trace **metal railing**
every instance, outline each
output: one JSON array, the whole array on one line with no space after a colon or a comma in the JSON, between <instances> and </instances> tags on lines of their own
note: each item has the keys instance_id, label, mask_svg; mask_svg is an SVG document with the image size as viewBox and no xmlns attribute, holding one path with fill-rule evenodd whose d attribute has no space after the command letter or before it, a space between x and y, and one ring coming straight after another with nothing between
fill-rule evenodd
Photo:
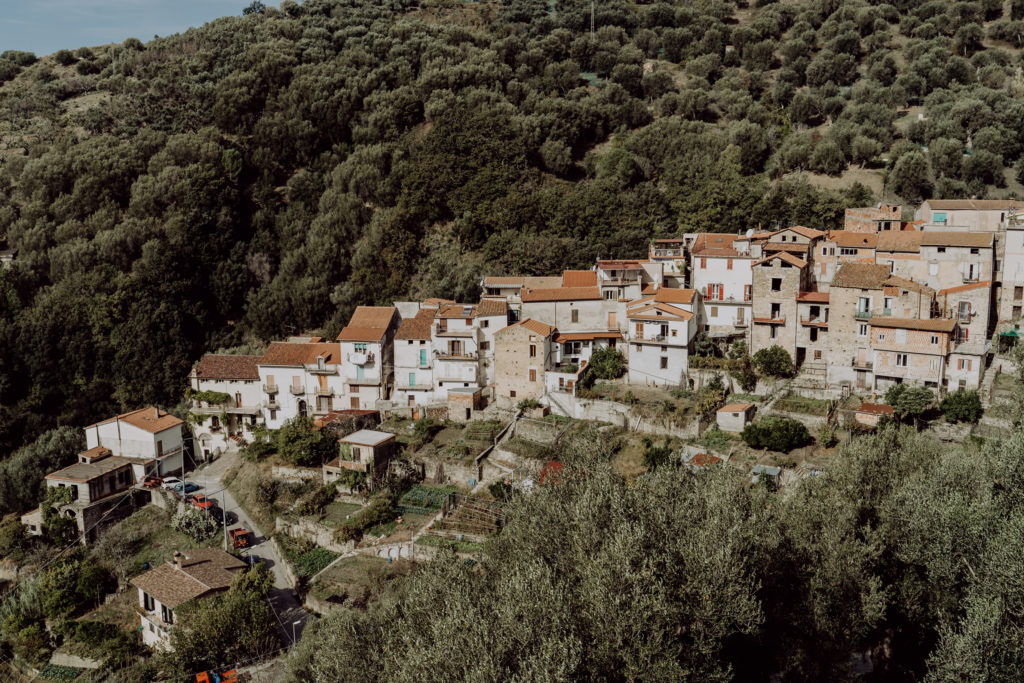
<instances>
[{"instance_id":1,"label":"metal railing","mask_svg":"<svg viewBox=\"0 0 1024 683\"><path fill-rule=\"evenodd\" d=\"M863 309L859 308L855 310L854 318L858 320L869 320L872 316L872 311L869 309Z\"/></svg>"},{"instance_id":2,"label":"metal railing","mask_svg":"<svg viewBox=\"0 0 1024 683\"><path fill-rule=\"evenodd\" d=\"M275 384L263 384L262 387L264 392L268 394L276 394L279 390L279 386Z\"/></svg>"},{"instance_id":3,"label":"metal railing","mask_svg":"<svg viewBox=\"0 0 1024 683\"><path fill-rule=\"evenodd\" d=\"M289 392L293 395L304 395L306 392L304 386L289 385Z\"/></svg>"},{"instance_id":4,"label":"metal railing","mask_svg":"<svg viewBox=\"0 0 1024 683\"><path fill-rule=\"evenodd\" d=\"M852 360L852 365L854 368L865 369L873 369L873 361L866 359L862 360L855 357Z\"/></svg>"}]
</instances>

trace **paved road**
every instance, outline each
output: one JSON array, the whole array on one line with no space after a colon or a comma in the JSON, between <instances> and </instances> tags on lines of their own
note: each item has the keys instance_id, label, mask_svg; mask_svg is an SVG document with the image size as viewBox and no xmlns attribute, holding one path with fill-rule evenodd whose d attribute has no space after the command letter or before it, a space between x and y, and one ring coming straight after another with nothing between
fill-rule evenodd
<instances>
[{"instance_id":1,"label":"paved road","mask_svg":"<svg viewBox=\"0 0 1024 683\"><path fill-rule=\"evenodd\" d=\"M223 484L221 478L226 471L237 462L239 455L235 449L224 454L203 469L198 469L188 474L188 480L205 487L210 498L216 500L222 509L238 516L234 526L242 525L251 532L248 554L257 556L262 559L274 575L274 587L268 597L279 622L283 643L291 645L293 622L300 622L294 626L296 639L300 639L309 615L302 607L291 589L280 558L271 542L240 506Z\"/></svg>"}]
</instances>

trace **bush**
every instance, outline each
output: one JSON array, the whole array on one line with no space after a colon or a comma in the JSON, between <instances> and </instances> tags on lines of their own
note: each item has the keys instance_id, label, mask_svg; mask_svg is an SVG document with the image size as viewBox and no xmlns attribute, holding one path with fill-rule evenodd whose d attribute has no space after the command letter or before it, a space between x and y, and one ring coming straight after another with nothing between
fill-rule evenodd
<instances>
[{"instance_id":1,"label":"bush","mask_svg":"<svg viewBox=\"0 0 1024 683\"><path fill-rule=\"evenodd\" d=\"M278 451L285 460L294 465L310 467L322 465L337 456L337 438L327 430L316 430L312 419L307 417L298 417L286 422L278 432L276 438Z\"/></svg>"},{"instance_id":2,"label":"bush","mask_svg":"<svg viewBox=\"0 0 1024 683\"><path fill-rule=\"evenodd\" d=\"M746 426L740 436L750 447L759 449L764 448L775 451L786 452L809 443L811 438L805 426L800 422L791 418L777 417L769 417Z\"/></svg>"},{"instance_id":3,"label":"bush","mask_svg":"<svg viewBox=\"0 0 1024 683\"><path fill-rule=\"evenodd\" d=\"M771 347L759 350L754 354L753 359L754 363L761 374L774 377L790 377L793 373L793 365L792 360L788 352L780 346L775 345Z\"/></svg>"},{"instance_id":4,"label":"bush","mask_svg":"<svg viewBox=\"0 0 1024 683\"><path fill-rule=\"evenodd\" d=\"M835 429L831 423L825 422L819 428L816 436L818 444L824 447L831 447L836 443L837 439Z\"/></svg>"},{"instance_id":5,"label":"bush","mask_svg":"<svg viewBox=\"0 0 1024 683\"><path fill-rule=\"evenodd\" d=\"M305 516L319 515L335 499L337 491L334 483L323 486L314 493L301 504L298 509L299 514Z\"/></svg>"},{"instance_id":6,"label":"bush","mask_svg":"<svg viewBox=\"0 0 1024 683\"><path fill-rule=\"evenodd\" d=\"M673 451L666 442L659 446L654 446L650 439L644 439L643 465L648 469L652 469L669 464L671 462Z\"/></svg>"},{"instance_id":7,"label":"bush","mask_svg":"<svg viewBox=\"0 0 1024 683\"><path fill-rule=\"evenodd\" d=\"M953 423L963 422L974 423L980 418L982 411L982 406L979 393L975 390L965 390L961 389L947 395L940 404L939 408L944 414L947 421Z\"/></svg>"},{"instance_id":8,"label":"bush","mask_svg":"<svg viewBox=\"0 0 1024 683\"><path fill-rule=\"evenodd\" d=\"M518 411L525 411L535 409L541 407L541 403L537 399L533 398L526 398L519 401L516 406Z\"/></svg>"},{"instance_id":9,"label":"bush","mask_svg":"<svg viewBox=\"0 0 1024 683\"><path fill-rule=\"evenodd\" d=\"M590 376L597 379L615 379L622 376L626 370L626 363L621 353L616 349L609 346L596 349L593 353L589 362Z\"/></svg>"},{"instance_id":10,"label":"bush","mask_svg":"<svg viewBox=\"0 0 1024 683\"><path fill-rule=\"evenodd\" d=\"M749 364L744 364L743 366L730 372L731 377L737 381L744 392L751 392L756 388L758 376Z\"/></svg>"},{"instance_id":11,"label":"bush","mask_svg":"<svg viewBox=\"0 0 1024 683\"><path fill-rule=\"evenodd\" d=\"M197 542L213 536L218 530L218 525L211 515L199 510L185 507L178 511L172 518L171 525L173 529L188 536Z\"/></svg>"},{"instance_id":12,"label":"bush","mask_svg":"<svg viewBox=\"0 0 1024 683\"><path fill-rule=\"evenodd\" d=\"M62 49L54 53L54 57L58 64L65 66L69 66L77 61L77 60L71 51L66 49Z\"/></svg>"},{"instance_id":13,"label":"bush","mask_svg":"<svg viewBox=\"0 0 1024 683\"><path fill-rule=\"evenodd\" d=\"M934 393L926 387L917 387L901 383L892 386L886 391L885 398L886 403L893 407L896 414L901 419L911 416L916 417L924 413L934 400Z\"/></svg>"}]
</instances>

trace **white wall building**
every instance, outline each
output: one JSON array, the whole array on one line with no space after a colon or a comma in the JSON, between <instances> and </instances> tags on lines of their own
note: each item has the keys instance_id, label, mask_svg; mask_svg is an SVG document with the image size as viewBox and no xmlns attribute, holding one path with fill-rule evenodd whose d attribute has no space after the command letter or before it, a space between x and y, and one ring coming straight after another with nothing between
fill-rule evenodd
<instances>
[{"instance_id":1,"label":"white wall building","mask_svg":"<svg viewBox=\"0 0 1024 683\"><path fill-rule=\"evenodd\" d=\"M193 420L191 426L196 446L196 456L206 459L216 452L226 450L232 440L239 443L252 441L253 430L262 416L262 403L263 397L258 367L260 356L219 354L206 354L194 367L189 376L189 386L195 393L190 401L190 413L202 418L201 422ZM217 403L201 398L206 391L228 395L228 403Z\"/></svg>"},{"instance_id":2,"label":"white wall building","mask_svg":"<svg viewBox=\"0 0 1024 683\"><path fill-rule=\"evenodd\" d=\"M268 429L278 429L287 421L297 417L310 417L324 414L344 406L346 387L341 371L342 357L339 343L309 340L272 343L258 363L262 401L263 417Z\"/></svg>"},{"instance_id":3,"label":"white wall building","mask_svg":"<svg viewBox=\"0 0 1024 683\"><path fill-rule=\"evenodd\" d=\"M338 336L343 362L343 375L347 387L348 409L377 409L377 401L389 398L394 376L393 338L399 323L397 310L390 306L360 306L355 310L348 324Z\"/></svg>"},{"instance_id":4,"label":"white wall building","mask_svg":"<svg viewBox=\"0 0 1024 683\"><path fill-rule=\"evenodd\" d=\"M748 239L726 234L702 233L697 236L692 249L690 263L691 287L702 294L702 318L705 329L709 337L748 337L752 312L753 289L752 266L754 252Z\"/></svg>"},{"instance_id":5,"label":"white wall building","mask_svg":"<svg viewBox=\"0 0 1024 683\"><path fill-rule=\"evenodd\" d=\"M696 317L693 313L674 305L641 299L631 304L627 314L630 331L628 335L630 345L628 378L630 383L653 385L686 386L685 377L688 370L688 355L689 345L696 333L696 326L689 323Z\"/></svg>"},{"instance_id":6,"label":"white wall building","mask_svg":"<svg viewBox=\"0 0 1024 683\"><path fill-rule=\"evenodd\" d=\"M143 475L153 473L163 476L182 472L184 466L183 449L182 420L166 412L153 407L147 407L123 414L89 426L85 428L88 449L102 447L111 451L112 455L135 459L140 464L136 470L137 480L141 480Z\"/></svg>"},{"instance_id":7,"label":"white wall building","mask_svg":"<svg viewBox=\"0 0 1024 683\"><path fill-rule=\"evenodd\" d=\"M436 308L422 308L413 316L402 321L395 334L394 341L395 384L392 399L397 405L406 406L426 405L434 401L434 391L432 330Z\"/></svg>"}]
</instances>

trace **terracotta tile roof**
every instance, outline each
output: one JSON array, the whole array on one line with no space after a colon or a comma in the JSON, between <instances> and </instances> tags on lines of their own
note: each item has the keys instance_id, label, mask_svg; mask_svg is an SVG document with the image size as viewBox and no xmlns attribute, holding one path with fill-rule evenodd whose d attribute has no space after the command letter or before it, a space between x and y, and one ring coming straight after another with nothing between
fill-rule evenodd
<instances>
[{"instance_id":1,"label":"terracotta tile roof","mask_svg":"<svg viewBox=\"0 0 1024 683\"><path fill-rule=\"evenodd\" d=\"M775 243L769 242L764 244L763 245L763 251L767 253L772 252L786 252L802 254L807 254L811 247L810 243L799 244L795 243Z\"/></svg>"},{"instance_id":2,"label":"terracotta tile roof","mask_svg":"<svg viewBox=\"0 0 1024 683\"><path fill-rule=\"evenodd\" d=\"M434 309L420 309L414 317L403 320L399 326L395 335L395 339L408 340L408 339L419 340L431 339L431 328L436 312Z\"/></svg>"},{"instance_id":3,"label":"terracotta tile roof","mask_svg":"<svg viewBox=\"0 0 1024 683\"><path fill-rule=\"evenodd\" d=\"M654 300L663 303L688 304L692 304L694 300L696 293L695 289L679 289L660 287L654 294Z\"/></svg>"},{"instance_id":4,"label":"terracotta tile roof","mask_svg":"<svg viewBox=\"0 0 1024 683\"><path fill-rule=\"evenodd\" d=\"M719 408L717 412L722 413L743 412L755 406L753 403L732 403Z\"/></svg>"},{"instance_id":5,"label":"terracotta tile roof","mask_svg":"<svg viewBox=\"0 0 1024 683\"><path fill-rule=\"evenodd\" d=\"M780 234L788 230L789 231L795 232L800 235L809 239L812 239L826 235L826 233L822 231L798 225L782 229L773 234Z\"/></svg>"},{"instance_id":6,"label":"terracotta tile roof","mask_svg":"<svg viewBox=\"0 0 1024 683\"><path fill-rule=\"evenodd\" d=\"M888 231L878 234L877 251L886 252L896 252L915 253L919 252L924 233L915 231Z\"/></svg>"},{"instance_id":7,"label":"terracotta tile roof","mask_svg":"<svg viewBox=\"0 0 1024 683\"><path fill-rule=\"evenodd\" d=\"M894 408L890 405L866 402L862 402L857 411L858 412L873 414L894 414Z\"/></svg>"},{"instance_id":8,"label":"terracotta tile roof","mask_svg":"<svg viewBox=\"0 0 1024 683\"><path fill-rule=\"evenodd\" d=\"M837 246L850 248L854 247L872 249L877 247L880 236L876 233L862 233L843 230L845 231L832 231L828 233L827 240L835 243Z\"/></svg>"},{"instance_id":9,"label":"terracotta tile roof","mask_svg":"<svg viewBox=\"0 0 1024 683\"><path fill-rule=\"evenodd\" d=\"M60 480L66 480L78 482L86 482L124 467L128 467L135 463L134 459L117 456L111 456L92 462L86 463L78 462L69 466L46 475L45 479Z\"/></svg>"},{"instance_id":10,"label":"terracotta tile roof","mask_svg":"<svg viewBox=\"0 0 1024 683\"><path fill-rule=\"evenodd\" d=\"M597 266L599 270L642 270L644 261L638 260L597 260Z\"/></svg>"},{"instance_id":11,"label":"terracotta tile roof","mask_svg":"<svg viewBox=\"0 0 1024 683\"><path fill-rule=\"evenodd\" d=\"M444 305L439 307L437 314L437 318L450 318L467 319L476 317L476 305L471 305L456 304L452 305Z\"/></svg>"},{"instance_id":12,"label":"terracotta tile roof","mask_svg":"<svg viewBox=\"0 0 1024 683\"><path fill-rule=\"evenodd\" d=\"M154 407L147 407L132 411L89 425L91 427L119 420L136 427L155 434L179 425L183 424L182 420L164 411L161 411Z\"/></svg>"},{"instance_id":13,"label":"terracotta tile roof","mask_svg":"<svg viewBox=\"0 0 1024 683\"><path fill-rule=\"evenodd\" d=\"M663 319L671 317L687 321L693 318L694 314L690 312L665 303L654 303L633 308L627 312L627 319Z\"/></svg>"},{"instance_id":14,"label":"terracotta tile roof","mask_svg":"<svg viewBox=\"0 0 1024 683\"><path fill-rule=\"evenodd\" d=\"M524 280L523 286L527 288L536 289L553 289L561 287L563 281L561 276L526 276Z\"/></svg>"},{"instance_id":15,"label":"terracotta tile roof","mask_svg":"<svg viewBox=\"0 0 1024 683\"><path fill-rule=\"evenodd\" d=\"M507 316L508 312L508 305L506 299L498 299L482 298L480 302L477 306L477 317Z\"/></svg>"},{"instance_id":16,"label":"terracotta tile roof","mask_svg":"<svg viewBox=\"0 0 1024 683\"><path fill-rule=\"evenodd\" d=\"M874 327L894 328L914 330L943 332L950 333L956 326L956 320L951 318L938 318L921 320L885 317L872 317L869 322Z\"/></svg>"},{"instance_id":17,"label":"terracotta tile roof","mask_svg":"<svg viewBox=\"0 0 1024 683\"><path fill-rule=\"evenodd\" d=\"M325 363L331 365L337 365L341 363L341 352L340 345L334 342L314 343L273 342L258 362L262 366L298 366L317 363L317 359L321 356L325 358Z\"/></svg>"},{"instance_id":18,"label":"terracotta tile roof","mask_svg":"<svg viewBox=\"0 0 1024 683\"><path fill-rule=\"evenodd\" d=\"M707 467L716 463L722 462L722 459L716 456L705 453L697 453L687 459L688 464L698 467Z\"/></svg>"},{"instance_id":19,"label":"terracotta tile roof","mask_svg":"<svg viewBox=\"0 0 1024 683\"><path fill-rule=\"evenodd\" d=\"M807 261L799 258L785 251L779 251L756 260L752 263L752 267L758 265L777 259L781 260L788 264L799 268L803 268L807 266Z\"/></svg>"},{"instance_id":20,"label":"terracotta tile roof","mask_svg":"<svg viewBox=\"0 0 1024 683\"><path fill-rule=\"evenodd\" d=\"M928 295L929 297L934 294L934 289L922 284L896 276L891 276L883 282L883 287L895 287L901 289Z\"/></svg>"},{"instance_id":21,"label":"terracotta tile roof","mask_svg":"<svg viewBox=\"0 0 1024 683\"><path fill-rule=\"evenodd\" d=\"M173 562L165 563L131 580L132 584L168 607L174 609L186 602L204 595L228 589L237 572L246 567L246 563L218 548L188 550L181 556L181 567L176 566Z\"/></svg>"},{"instance_id":22,"label":"terracotta tile roof","mask_svg":"<svg viewBox=\"0 0 1024 683\"><path fill-rule=\"evenodd\" d=\"M484 286L501 287L518 286L520 287L524 285L525 278L520 276L489 276L484 279Z\"/></svg>"},{"instance_id":23,"label":"terracotta tile roof","mask_svg":"<svg viewBox=\"0 0 1024 683\"><path fill-rule=\"evenodd\" d=\"M521 296L523 303L532 302L567 301L580 300L601 300L602 296L598 287L563 287L539 289L532 289L524 288Z\"/></svg>"},{"instance_id":24,"label":"terracotta tile roof","mask_svg":"<svg viewBox=\"0 0 1024 683\"><path fill-rule=\"evenodd\" d=\"M348 324L336 338L340 341L371 342L381 341L390 327L397 313L397 309L392 306L358 306L354 312Z\"/></svg>"},{"instance_id":25,"label":"terracotta tile roof","mask_svg":"<svg viewBox=\"0 0 1024 683\"><path fill-rule=\"evenodd\" d=\"M932 210L990 210L1013 209L1024 207L1024 203L1016 200L1008 199L984 200L971 199L961 200L947 200L938 199L926 201Z\"/></svg>"},{"instance_id":26,"label":"terracotta tile roof","mask_svg":"<svg viewBox=\"0 0 1024 683\"><path fill-rule=\"evenodd\" d=\"M994 237L992 233L933 231L925 231L919 234L922 236L921 246L940 246L986 248L992 248Z\"/></svg>"},{"instance_id":27,"label":"terracotta tile roof","mask_svg":"<svg viewBox=\"0 0 1024 683\"><path fill-rule=\"evenodd\" d=\"M885 265L860 264L855 263L847 263L841 265L833 279L831 286L836 287L864 289L880 289L885 281L890 277L889 266Z\"/></svg>"},{"instance_id":28,"label":"terracotta tile roof","mask_svg":"<svg viewBox=\"0 0 1024 683\"><path fill-rule=\"evenodd\" d=\"M535 333L544 337L549 336L558 331L557 329L535 320L527 318L504 328L498 332L502 332L517 327L523 327Z\"/></svg>"},{"instance_id":29,"label":"terracotta tile roof","mask_svg":"<svg viewBox=\"0 0 1024 683\"><path fill-rule=\"evenodd\" d=\"M653 240L654 243L661 244L677 244L685 242L684 238L661 238Z\"/></svg>"},{"instance_id":30,"label":"terracotta tile roof","mask_svg":"<svg viewBox=\"0 0 1024 683\"><path fill-rule=\"evenodd\" d=\"M591 341L601 339L622 339L621 333L617 331L607 331L605 332L589 332L567 333L560 333L555 336L555 342L562 343L569 341Z\"/></svg>"},{"instance_id":31,"label":"terracotta tile roof","mask_svg":"<svg viewBox=\"0 0 1024 683\"><path fill-rule=\"evenodd\" d=\"M712 256L739 257L740 255L733 246L733 242L740 238L736 235L732 234L718 233L699 233L692 248L692 254L695 256L705 257Z\"/></svg>"},{"instance_id":32,"label":"terracotta tile roof","mask_svg":"<svg viewBox=\"0 0 1024 683\"><path fill-rule=\"evenodd\" d=\"M817 303L829 303L829 292L824 292L810 291L808 292L801 292L796 296L796 301L800 302Z\"/></svg>"},{"instance_id":33,"label":"terracotta tile roof","mask_svg":"<svg viewBox=\"0 0 1024 683\"><path fill-rule=\"evenodd\" d=\"M991 280L990 280L967 284L945 289L939 291L938 294L940 296L983 288L990 288L992 284Z\"/></svg>"},{"instance_id":34,"label":"terracotta tile roof","mask_svg":"<svg viewBox=\"0 0 1024 683\"><path fill-rule=\"evenodd\" d=\"M596 271L582 270L567 270L563 272L562 282L562 286L567 288L586 287L592 287L597 286L598 281Z\"/></svg>"},{"instance_id":35,"label":"terracotta tile roof","mask_svg":"<svg viewBox=\"0 0 1024 683\"><path fill-rule=\"evenodd\" d=\"M195 377L202 379L248 380L259 380L258 366L259 356L251 355L207 354L194 366L193 372Z\"/></svg>"},{"instance_id":36,"label":"terracotta tile roof","mask_svg":"<svg viewBox=\"0 0 1024 683\"><path fill-rule=\"evenodd\" d=\"M441 298L431 297L424 300L423 304L434 306L439 306L445 304L452 304L457 303L453 300L443 299Z\"/></svg>"}]
</instances>

